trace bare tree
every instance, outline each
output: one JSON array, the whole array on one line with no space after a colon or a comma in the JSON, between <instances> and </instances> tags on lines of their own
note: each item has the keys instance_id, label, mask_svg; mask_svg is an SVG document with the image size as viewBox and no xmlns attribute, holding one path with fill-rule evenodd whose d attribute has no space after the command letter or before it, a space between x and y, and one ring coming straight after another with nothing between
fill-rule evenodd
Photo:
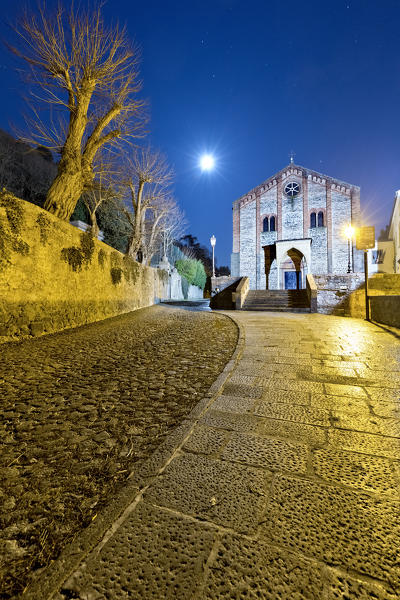
<instances>
[{"instance_id":1,"label":"bare tree","mask_svg":"<svg viewBox=\"0 0 400 600\"><path fill-rule=\"evenodd\" d=\"M121 192L117 182L118 172L116 169L115 163L110 155L106 156L101 155L94 168L95 176L91 187L83 193L82 198L89 214L92 230L92 235L97 236L99 232L99 228L97 220L97 213L99 208L106 203L113 203L117 211L121 205L118 201L121 197Z\"/></svg>"},{"instance_id":2,"label":"bare tree","mask_svg":"<svg viewBox=\"0 0 400 600\"><path fill-rule=\"evenodd\" d=\"M99 150L116 142L141 135L144 119L144 103L137 95L141 87L138 77L138 51L130 46L125 29L115 25L106 25L98 7L92 11L76 10L72 4L68 12L59 4L54 16L49 16L45 4L40 4L37 13L25 13L15 28L20 44L10 47L13 52L28 63L31 83L36 84L42 90L37 94L33 94L34 128L32 139L43 146L57 150L60 154L57 175L48 192L44 208L65 220L69 219L80 196L93 185L93 163ZM40 113L43 101L54 116L50 120L42 121Z\"/></svg>"},{"instance_id":3,"label":"bare tree","mask_svg":"<svg viewBox=\"0 0 400 600\"><path fill-rule=\"evenodd\" d=\"M130 207L125 209L125 213L130 223L132 230L128 244L127 253L135 259L139 250L143 251L146 215L149 210L155 210L169 199L172 180L172 172L163 155L147 147L143 149L137 149L131 157L127 160L125 184L129 192L129 201Z\"/></svg>"},{"instance_id":4,"label":"bare tree","mask_svg":"<svg viewBox=\"0 0 400 600\"><path fill-rule=\"evenodd\" d=\"M184 216L175 200L172 198L160 198L155 200L149 207L146 213L144 232L142 244L143 262L149 266L155 253L161 248L162 252L162 256L166 256L169 247L176 238L181 236L184 232L186 224Z\"/></svg>"}]
</instances>

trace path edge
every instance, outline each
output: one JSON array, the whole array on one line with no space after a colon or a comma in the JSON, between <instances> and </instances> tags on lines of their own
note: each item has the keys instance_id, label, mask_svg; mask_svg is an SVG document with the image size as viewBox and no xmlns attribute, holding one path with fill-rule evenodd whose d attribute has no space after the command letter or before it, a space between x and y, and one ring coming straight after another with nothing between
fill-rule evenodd
<instances>
[{"instance_id":1,"label":"path edge","mask_svg":"<svg viewBox=\"0 0 400 600\"><path fill-rule=\"evenodd\" d=\"M235 350L222 371L210 387L208 391L185 418L167 437L158 449L146 460L141 465L137 473L132 473L124 487L117 493L116 497L105 506L88 527L78 534L62 551L59 557L34 575L33 579L21 596L24 600L52 600L63 584L76 571L86 558L101 542L116 521L122 517L132 504L140 503L143 488L148 486L163 471L190 436L200 418L208 411L217 398L222 393L224 386L232 374L243 353L245 342L245 329L230 313L217 311L218 313L231 320L238 330L238 338Z\"/></svg>"}]
</instances>

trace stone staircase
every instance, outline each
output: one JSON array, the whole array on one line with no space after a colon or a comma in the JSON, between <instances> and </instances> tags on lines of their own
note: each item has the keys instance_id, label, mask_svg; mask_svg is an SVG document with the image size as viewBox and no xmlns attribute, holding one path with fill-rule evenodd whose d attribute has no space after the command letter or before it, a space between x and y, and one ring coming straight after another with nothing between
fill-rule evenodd
<instances>
[{"instance_id":1,"label":"stone staircase","mask_svg":"<svg viewBox=\"0 0 400 600\"><path fill-rule=\"evenodd\" d=\"M300 290L250 290L242 307L242 310L255 311L271 311L294 312L310 312L310 306L306 289Z\"/></svg>"}]
</instances>

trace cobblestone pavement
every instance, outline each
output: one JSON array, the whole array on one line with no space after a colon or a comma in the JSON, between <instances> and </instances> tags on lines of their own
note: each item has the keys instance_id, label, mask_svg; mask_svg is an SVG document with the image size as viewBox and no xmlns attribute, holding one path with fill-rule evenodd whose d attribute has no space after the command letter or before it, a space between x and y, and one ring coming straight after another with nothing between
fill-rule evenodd
<instances>
[{"instance_id":1,"label":"cobblestone pavement","mask_svg":"<svg viewBox=\"0 0 400 600\"><path fill-rule=\"evenodd\" d=\"M397 337L372 324L355 319L316 315L238 312L233 315L245 332L245 342L240 342L235 365L219 396L191 413L184 429L175 437L168 459L138 479L138 490L127 509L75 572L63 570L64 582L53 597L59 600L76 597L82 600L129 599L178 599L211 600L252 598L274 600L398 600L400 596L400 343Z\"/></svg>"},{"instance_id":2,"label":"cobblestone pavement","mask_svg":"<svg viewBox=\"0 0 400 600\"><path fill-rule=\"evenodd\" d=\"M18 343L1 345L0 388L2 419L0 430L0 598L20 598L33 573L57 557L61 549L89 524L99 521L102 509L127 483L143 461L152 454L205 394L229 359L236 346L238 331L234 323L223 315L190 312L174 308L157 306L57 334Z\"/></svg>"}]
</instances>

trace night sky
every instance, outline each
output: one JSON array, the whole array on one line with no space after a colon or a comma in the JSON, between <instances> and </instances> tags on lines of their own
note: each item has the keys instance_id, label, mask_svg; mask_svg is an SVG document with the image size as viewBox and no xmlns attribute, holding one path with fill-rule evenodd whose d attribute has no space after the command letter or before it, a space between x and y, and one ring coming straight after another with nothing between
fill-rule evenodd
<instances>
[{"instance_id":1,"label":"night sky","mask_svg":"<svg viewBox=\"0 0 400 600\"><path fill-rule=\"evenodd\" d=\"M109 0L103 9L108 19L114 18L127 25L129 33L142 49L143 96L148 98L151 107L150 142L164 152L175 169L175 193L189 221L188 231L208 246L211 233L217 237L216 254L219 265L229 264L232 241L231 202L288 164L290 150L295 151L295 163L348 182L361 186L361 204L366 223L375 225L378 233L389 222L395 190L400 188L400 0L318 1L251 1L213 0L159 1ZM15 72L16 61L3 46L0 55L2 83L0 127L10 131L12 123L19 124L24 107L21 82ZM213 172L203 174L197 166L202 152L213 153L218 164ZM25 3L16 0L7 10L7 19L12 22ZM0 37L10 39L10 32L4 20L0 27Z\"/></svg>"}]
</instances>

